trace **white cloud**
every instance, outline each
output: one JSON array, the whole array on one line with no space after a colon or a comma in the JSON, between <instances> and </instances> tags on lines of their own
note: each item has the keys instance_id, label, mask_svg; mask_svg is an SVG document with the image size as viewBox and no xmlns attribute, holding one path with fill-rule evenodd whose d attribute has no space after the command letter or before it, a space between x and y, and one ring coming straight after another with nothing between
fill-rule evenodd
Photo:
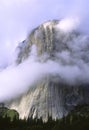
<instances>
[{"instance_id":1,"label":"white cloud","mask_svg":"<svg viewBox=\"0 0 89 130\"><path fill-rule=\"evenodd\" d=\"M79 25L79 21L78 18L66 18L62 20L61 20L57 26L57 29L58 27L61 31L66 32L71 32L72 30L76 30L77 29Z\"/></svg>"},{"instance_id":2,"label":"white cloud","mask_svg":"<svg viewBox=\"0 0 89 130\"><path fill-rule=\"evenodd\" d=\"M81 23L81 29L82 27L85 31L89 31L87 27L89 22L88 21L89 14L88 13L88 0L72 0L74 1L68 0L44 0L46 1L38 0L0 0L0 43L0 47L4 45L1 45L2 44L6 44L8 41L13 44L17 43L16 44L25 39L27 34L29 31L45 21L52 19L58 19L66 17L70 17L72 16L77 17L77 16L84 20L83 21L82 25ZM9 56L9 53L3 50L3 51L0 55L2 58L3 53L7 53L5 54ZM83 24L84 26L83 28ZM5 60L7 60L6 58Z\"/></svg>"},{"instance_id":3,"label":"white cloud","mask_svg":"<svg viewBox=\"0 0 89 130\"><path fill-rule=\"evenodd\" d=\"M37 55L37 50L36 46L32 46L32 49L28 59L22 63L17 66L13 65L14 66L10 66L4 70L0 72L0 101L7 100L8 99L14 98L14 97L26 92L29 88L34 86L35 84L36 83L42 79L40 78L42 78L49 75L54 76L59 76L59 80L69 85L78 85L85 84L89 83L89 37L85 35L76 36L72 35L70 40L68 40L68 35L65 35L64 33L64 38L62 37L63 42L65 38L65 42L66 41L62 47L60 41L57 45L59 49L59 45L61 47L61 51L54 53L54 58L53 60L49 59L44 62L43 61L43 59L38 60L39 58ZM61 41L61 36L59 35L60 31L59 31L58 35ZM44 55L41 57L43 58L46 56ZM41 60L42 62L40 62ZM70 38L70 35L69 36Z\"/></svg>"}]
</instances>

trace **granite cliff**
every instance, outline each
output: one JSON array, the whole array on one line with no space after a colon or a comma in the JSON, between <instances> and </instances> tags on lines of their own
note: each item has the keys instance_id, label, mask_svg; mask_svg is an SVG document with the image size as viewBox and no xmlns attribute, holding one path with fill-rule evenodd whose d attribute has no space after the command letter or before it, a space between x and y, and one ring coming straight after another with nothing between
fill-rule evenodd
<instances>
[{"instance_id":1,"label":"granite cliff","mask_svg":"<svg viewBox=\"0 0 89 130\"><path fill-rule=\"evenodd\" d=\"M9 104L9 108L14 109L15 109L19 112L20 118L22 118L27 117L25 118L31 117L36 118L34 117L40 118L42 116L43 120L47 120L48 116L53 116L51 117L55 119L58 118L62 118L63 116L68 114L75 106L83 104L89 104L89 84L86 82L82 82L78 80L78 83L73 84L69 84L65 82L66 81L59 76L61 75L54 75L49 74L44 77L38 82L34 86L30 87L28 91L17 98L13 99ZM57 63L62 65L66 67L66 66L71 65L69 66L79 65L79 60L77 59L81 59L81 62L88 63L89 59L88 53L89 51L89 46L85 47L79 47L81 42L82 42L81 38L84 37L78 31L72 30L67 33L61 30L59 26L61 21L55 20L52 21L49 21L42 24L38 27L33 30L32 31L28 36L26 40L19 44L17 48L18 53L17 57L16 62L17 65L22 63L23 62L29 57L31 50L31 49L36 47L36 52L37 52L36 56L36 60L43 63L49 60L56 61ZM83 38L87 39L85 40L88 46L89 41L89 37ZM77 39L78 46L75 49L75 43L76 45L75 39ZM85 54L86 51L86 56Z\"/></svg>"}]
</instances>

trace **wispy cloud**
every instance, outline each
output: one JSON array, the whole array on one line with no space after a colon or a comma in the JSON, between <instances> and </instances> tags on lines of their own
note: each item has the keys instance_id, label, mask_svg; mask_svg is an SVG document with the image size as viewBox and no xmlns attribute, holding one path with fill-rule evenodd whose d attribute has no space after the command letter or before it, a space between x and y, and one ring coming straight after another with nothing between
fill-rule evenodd
<instances>
[{"instance_id":1,"label":"wispy cloud","mask_svg":"<svg viewBox=\"0 0 89 130\"><path fill-rule=\"evenodd\" d=\"M59 0L44 0L46 1L38 0L0 0L0 66L3 66L9 64L13 58L12 54L17 44L21 41L25 39L29 31L32 29L45 21L52 19L60 19L70 17L78 17L80 21L79 31L80 30L85 32L83 33L89 33L89 28L88 30L89 22L89 9L88 4L89 6L89 1L87 0ZM60 73L62 77L68 81L72 76L73 82L76 77L81 77L81 82L83 77L85 82L86 81L89 74L88 73L88 63L86 64L82 62L83 61L75 59L74 60L73 62L77 64L73 67L68 65L69 66L64 67L55 63L52 62L54 61L51 61L46 64L34 63L36 62L29 61L31 66L30 65L30 69L28 69L29 67L28 63L20 65L17 68L16 66L8 68L0 73L0 86L1 84L0 91L0 99L3 99L10 96L10 97L16 94L17 93L18 95L21 89L22 93L24 89L22 91L21 86L25 85L24 82L28 83L27 85L27 87L30 81L28 82L28 77L33 77L37 78L35 76L40 77L38 76L44 73L43 69L45 72L49 72L48 69L51 71L49 68L54 64L58 70L54 70L52 73L55 71L60 70ZM85 47L84 43L86 40L83 42L84 38L77 39L72 42L76 43L72 47L70 43L70 49L71 49L75 52L76 52L77 49L77 53L75 53L81 59L82 53L81 52L80 48L81 50L83 46ZM69 55L62 52L62 54L56 54L63 59L63 57L66 62L68 62L68 60L71 61L71 57ZM68 78L64 73L70 73ZM81 61L81 65L82 64L80 68L79 67L80 64L79 61ZM82 78L80 75L84 74L85 72L84 78L82 75ZM83 72L79 70L82 67ZM39 68L41 70L39 74L38 72ZM66 61L65 57L67 57L67 61ZM62 28L65 27L63 24ZM86 59L88 58L86 55ZM31 80L34 81L34 79ZM85 54L84 52L83 55ZM5 88L7 87L8 89Z\"/></svg>"}]
</instances>

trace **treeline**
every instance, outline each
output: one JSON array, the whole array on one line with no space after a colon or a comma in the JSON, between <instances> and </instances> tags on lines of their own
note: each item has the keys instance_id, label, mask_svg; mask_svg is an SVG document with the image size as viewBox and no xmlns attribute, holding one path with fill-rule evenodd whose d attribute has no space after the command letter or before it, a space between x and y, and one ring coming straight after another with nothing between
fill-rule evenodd
<instances>
[{"instance_id":1,"label":"treeline","mask_svg":"<svg viewBox=\"0 0 89 130\"><path fill-rule=\"evenodd\" d=\"M42 118L40 119L38 119L34 118L36 119L29 118L26 120L25 118L24 120L18 119L15 115L12 121L11 118L6 115L4 118L1 115L0 118L0 130L89 130L89 106L77 106L79 107L75 108L75 110L70 112L67 116L65 116L61 119L54 120L53 121L51 117L48 117L48 121L47 122L43 122Z\"/></svg>"},{"instance_id":2,"label":"treeline","mask_svg":"<svg viewBox=\"0 0 89 130\"><path fill-rule=\"evenodd\" d=\"M63 119L57 120L55 121L54 119L53 121L51 117L49 117L47 122L43 122L42 119L34 119L34 120L31 118L26 119L28 120L24 119L25 120L18 119L18 120L14 117L13 121L11 121L9 117L5 117L5 118L0 117L0 130L89 130L89 116L84 117L79 115L73 114L74 115L70 114L68 116L61 118Z\"/></svg>"}]
</instances>

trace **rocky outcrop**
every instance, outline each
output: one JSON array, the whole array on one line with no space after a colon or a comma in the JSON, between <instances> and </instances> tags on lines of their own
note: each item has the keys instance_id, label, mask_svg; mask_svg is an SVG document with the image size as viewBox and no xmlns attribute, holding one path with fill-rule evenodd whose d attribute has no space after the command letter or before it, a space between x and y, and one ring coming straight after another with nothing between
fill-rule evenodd
<instances>
[{"instance_id":1,"label":"rocky outcrop","mask_svg":"<svg viewBox=\"0 0 89 130\"><path fill-rule=\"evenodd\" d=\"M19 112L20 116L20 118L28 118L29 115L29 117L38 118L42 117L45 121L47 120L48 116L52 116L53 119L60 118L64 117L63 116L68 114L75 106L83 104L89 104L89 90L88 86L68 86L65 84L59 82L58 77L53 77L51 78L46 78L39 83L28 91L28 92L23 95L18 99L17 99L10 104L10 108L15 109Z\"/></svg>"},{"instance_id":2,"label":"rocky outcrop","mask_svg":"<svg viewBox=\"0 0 89 130\"><path fill-rule=\"evenodd\" d=\"M34 117L40 118L42 116L43 120L47 120L48 116L53 116L51 117L55 119L57 118L61 118L69 112L76 106L80 104L89 104L89 85L85 83L83 84L68 85L58 75L47 75L42 79L35 85L31 87L27 93L25 93L19 97L11 101L8 106L12 109L16 109L19 113L20 114L20 118L26 118L31 117L36 118ZM79 44L81 37L79 33L74 31L68 32L70 33L65 33L58 29L58 25L61 21L54 20L53 21L49 21L41 25L35 29L31 32L26 40L19 44L18 49L17 47L18 53L16 63L19 64L29 57L32 47L34 44L36 47L37 54L38 60L40 57L40 61L51 59L54 61L57 61L58 64L61 60L61 65L71 65L77 64L77 58L79 58L85 62L87 62L88 56L83 53L84 52L88 53L88 48L79 48L79 45L77 48L73 48L71 44L71 43L75 44L75 37L77 40ZM57 56L57 53L67 52L68 56L73 56L68 61L61 55ZM45 60L42 57L42 55L45 55L45 52L47 56ZM73 58L75 58L75 59L74 61Z\"/></svg>"},{"instance_id":3,"label":"rocky outcrop","mask_svg":"<svg viewBox=\"0 0 89 130\"><path fill-rule=\"evenodd\" d=\"M37 50L37 56L39 57L45 54L45 53L48 54L48 58L51 59L56 58L55 55L55 53L59 52L66 51L66 50L71 51L71 49L67 43L70 42L74 41L75 37L79 37L80 36L78 32L72 31L71 33L69 32L68 34L63 32L59 29L58 30L58 26L60 22L61 21L55 20L46 22L43 24L39 26L33 30L32 31L28 36L28 38L26 40L19 44L18 49L17 47L18 53L17 59L16 61L18 64L25 60L29 55L29 54L31 51L33 45L35 45Z\"/></svg>"}]
</instances>

